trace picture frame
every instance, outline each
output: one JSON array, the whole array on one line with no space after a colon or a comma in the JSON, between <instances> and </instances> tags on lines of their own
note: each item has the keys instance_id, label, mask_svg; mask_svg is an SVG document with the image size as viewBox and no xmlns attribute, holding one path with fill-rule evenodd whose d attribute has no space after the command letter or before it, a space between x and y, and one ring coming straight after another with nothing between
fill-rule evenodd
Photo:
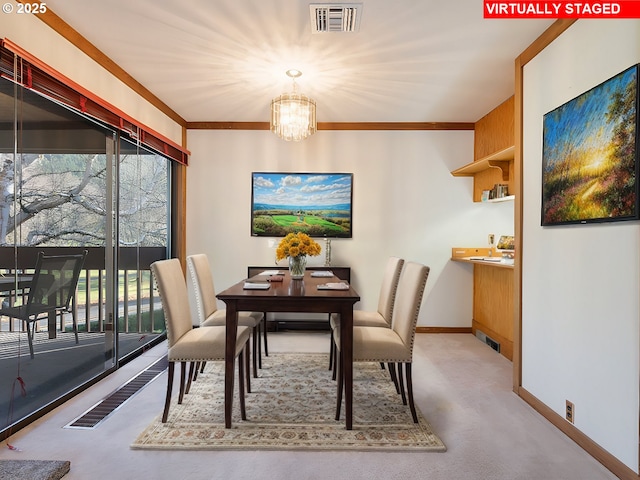
<instances>
[{"instance_id":1,"label":"picture frame","mask_svg":"<svg viewBox=\"0 0 640 480\"><path fill-rule=\"evenodd\" d=\"M542 188L541 225L546 226L635 220L639 218L638 198L638 65L634 65L544 115L543 120Z\"/></svg>"},{"instance_id":2,"label":"picture frame","mask_svg":"<svg viewBox=\"0 0 640 480\"><path fill-rule=\"evenodd\" d=\"M353 173L253 172L251 192L251 236L281 237L293 232L303 232L312 237L335 238L353 238L352 222Z\"/></svg>"}]
</instances>

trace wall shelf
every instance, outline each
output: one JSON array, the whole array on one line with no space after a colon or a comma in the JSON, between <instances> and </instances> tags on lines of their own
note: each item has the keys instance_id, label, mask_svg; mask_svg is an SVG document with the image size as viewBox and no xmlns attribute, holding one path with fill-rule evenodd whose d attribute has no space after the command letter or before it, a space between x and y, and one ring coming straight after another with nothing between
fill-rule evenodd
<instances>
[{"instance_id":1,"label":"wall shelf","mask_svg":"<svg viewBox=\"0 0 640 480\"><path fill-rule=\"evenodd\" d=\"M472 177L481 172L494 168L499 169L502 174L502 178L505 182L509 180L510 170L514 157L515 147L512 146L505 149L470 163L451 172L452 175L457 177L470 176Z\"/></svg>"},{"instance_id":2,"label":"wall shelf","mask_svg":"<svg viewBox=\"0 0 640 480\"><path fill-rule=\"evenodd\" d=\"M497 203L516 200L515 199L515 195L509 195L504 197L492 199L487 200L480 203Z\"/></svg>"}]
</instances>

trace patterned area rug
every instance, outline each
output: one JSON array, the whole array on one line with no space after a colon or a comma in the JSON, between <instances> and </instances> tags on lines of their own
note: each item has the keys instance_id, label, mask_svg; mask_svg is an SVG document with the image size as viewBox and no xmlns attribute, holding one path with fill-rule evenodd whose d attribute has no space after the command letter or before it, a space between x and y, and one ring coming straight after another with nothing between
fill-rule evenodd
<instances>
[{"instance_id":1,"label":"patterned area rug","mask_svg":"<svg viewBox=\"0 0 640 480\"><path fill-rule=\"evenodd\" d=\"M353 431L345 430L343 406L341 421L335 421L336 382L331 380L331 373L328 369L328 356L320 354L272 354L267 357L263 356L263 367L258 378L251 378L252 392L246 398L247 421L241 421L237 390L234 405L233 429L224 429L223 384L224 375L221 362L207 364L205 371L192 386L182 405L172 402L167 423L162 424L159 415L130 446L134 449L215 450L224 449L259 449L352 450L417 451L443 452L447 449L418 410L419 424L413 423L409 407L404 405L388 375L378 364L359 363L354 366L354 382Z\"/></svg>"}]
</instances>

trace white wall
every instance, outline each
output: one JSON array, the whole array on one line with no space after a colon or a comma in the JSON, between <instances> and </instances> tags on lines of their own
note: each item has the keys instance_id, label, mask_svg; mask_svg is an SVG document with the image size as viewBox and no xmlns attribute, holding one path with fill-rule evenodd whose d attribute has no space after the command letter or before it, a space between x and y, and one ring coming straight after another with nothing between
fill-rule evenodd
<instances>
[{"instance_id":1,"label":"white wall","mask_svg":"<svg viewBox=\"0 0 640 480\"><path fill-rule=\"evenodd\" d=\"M182 127L176 123L108 72L37 18L37 15L19 15L14 13L0 15L0 38L10 40L37 58L75 82L121 110L140 123L167 137L180 145L182 144Z\"/></svg>"},{"instance_id":2,"label":"white wall","mask_svg":"<svg viewBox=\"0 0 640 480\"><path fill-rule=\"evenodd\" d=\"M575 426L634 471L638 472L639 316L639 258L640 234L637 221L610 224L540 227L541 198L542 116L551 110L640 61L640 21L578 21L524 68L524 100L523 271L522 386L564 418L566 399L575 404Z\"/></svg>"},{"instance_id":3,"label":"white wall","mask_svg":"<svg viewBox=\"0 0 640 480\"><path fill-rule=\"evenodd\" d=\"M431 269L419 322L423 326L470 327L472 311L472 266L449 261L453 246L486 246L488 233L513 233L513 204L473 204L472 199L472 179L452 177L450 171L473 160L473 132L436 132L321 131L301 143L287 143L267 131L226 131L188 131L188 146L192 154L187 172L187 253L208 253L211 262L218 292L245 277L247 265L274 265L273 239L250 237L251 171L345 172L354 174L353 207L353 238L332 241L332 264L352 267L352 283L363 299L355 308L375 310L383 268L388 256L394 255L429 265ZM310 259L310 264L323 264L324 254Z\"/></svg>"}]
</instances>

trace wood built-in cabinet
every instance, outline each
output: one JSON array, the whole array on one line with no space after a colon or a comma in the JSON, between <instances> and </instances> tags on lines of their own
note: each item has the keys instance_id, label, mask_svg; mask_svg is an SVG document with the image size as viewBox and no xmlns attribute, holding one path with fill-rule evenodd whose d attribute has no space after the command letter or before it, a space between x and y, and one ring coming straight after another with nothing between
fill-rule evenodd
<instances>
[{"instance_id":1,"label":"wood built-in cabinet","mask_svg":"<svg viewBox=\"0 0 640 480\"><path fill-rule=\"evenodd\" d=\"M473 202L482 202L482 190L491 190L495 184L507 184L509 192L507 197L486 202L513 200L516 195L514 177L514 98L513 96L493 110L475 124L474 150L474 161L451 172L455 176L473 177ZM456 255L455 248L451 260L473 263L473 308L472 331L475 335L479 331L500 343L500 353L511 361L513 356L514 314L514 265L479 261L470 259L478 253L467 256Z\"/></svg>"}]
</instances>

